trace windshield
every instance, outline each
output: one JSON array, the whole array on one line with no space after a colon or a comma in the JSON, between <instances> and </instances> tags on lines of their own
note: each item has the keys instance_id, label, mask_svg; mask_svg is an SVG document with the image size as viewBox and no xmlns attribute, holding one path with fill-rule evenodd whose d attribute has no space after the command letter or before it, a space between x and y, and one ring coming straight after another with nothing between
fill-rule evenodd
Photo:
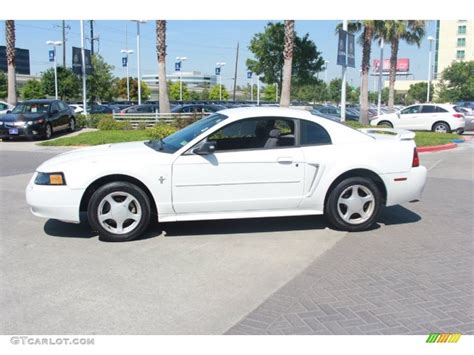
<instances>
[{"instance_id":1,"label":"windshield","mask_svg":"<svg viewBox=\"0 0 474 355\"><path fill-rule=\"evenodd\" d=\"M161 141L157 140L151 141L153 148L159 146L158 150L163 151L169 153L173 153L180 149L192 140L215 125L229 117L218 113L215 113L211 115L203 118L186 127L163 139Z\"/></svg>"},{"instance_id":2,"label":"windshield","mask_svg":"<svg viewBox=\"0 0 474 355\"><path fill-rule=\"evenodd\" d=\"M16 114L25 113L46 113L48 112L49 104L47 103L22 103L18 105L12 110L12 113Z\"/></svg>"}]
</instances>

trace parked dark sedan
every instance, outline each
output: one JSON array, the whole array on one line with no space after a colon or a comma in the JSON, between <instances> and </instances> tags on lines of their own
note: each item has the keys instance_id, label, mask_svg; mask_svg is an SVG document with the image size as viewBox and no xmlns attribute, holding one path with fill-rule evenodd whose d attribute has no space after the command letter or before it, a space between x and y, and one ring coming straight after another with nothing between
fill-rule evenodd
<instances>
[{"instance_id":1,"label":"parked dark sedan","mask_svg":"<svg viewBox=\"0 0 474 355\"><path fill-rule=\"evenodd\" d=\"M4 115L0 116L0 138L5 139L10 139L16 137L24 137L31 138L40 137L44 139L50 139L53 133L62 130L68 130L73 131L75 128L75 120L73 111L67 104L60 100L45 100L32 100L24 101L16 106L11 112L9 111Z\"/></svg>"},{"instance_id":2,"label":"parked dark sedan","mask_svg":"<svg viewBox=\"0 0 474 355\"><path fill-rule=\"evenodd\" d=\"M186 104L184 105L180 105L176 106L172 109L172 113L203 113L208 114L216 112L224 109L227 108L221 105L213 104Z\"/></svg>"}]
</instances>

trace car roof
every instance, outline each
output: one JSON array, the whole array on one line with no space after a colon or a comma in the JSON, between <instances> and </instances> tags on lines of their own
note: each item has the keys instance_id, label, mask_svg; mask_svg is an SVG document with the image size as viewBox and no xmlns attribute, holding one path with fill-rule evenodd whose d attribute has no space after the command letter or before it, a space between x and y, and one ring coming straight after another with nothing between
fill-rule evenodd
<instances>
[{"instance_id":1,"label":"car roof","mask_svg":"<svg viewBox=\"0 0 474 355\"><path fill-rule=\"evenodd\" d=\"M49 104L56 101L60 101L59 100L53 99L33 99L29 100L26 100L21 103L44 103Z\"/></svg>"},{"instance_id":2,"label":"car roof","mask_svg":"<svg viewBox=\"0 0 474 355\"><path fill-rule=\"evenodd\" d=\"M314 119L315 116L310 113L309 111L302 109L287 108L266 106L264 107L244 107L230 108L219 111L222 114L231 117L239 118L255 116L253 117L262 117L269 116L284 117L306 119Z\"/></svg>"}]
</instances>

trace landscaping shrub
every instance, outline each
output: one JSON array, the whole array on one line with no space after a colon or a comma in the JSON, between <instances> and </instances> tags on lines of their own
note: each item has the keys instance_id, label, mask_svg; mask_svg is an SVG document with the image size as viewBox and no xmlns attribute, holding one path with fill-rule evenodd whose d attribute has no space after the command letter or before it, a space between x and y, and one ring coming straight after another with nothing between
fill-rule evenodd
<instances>
[{"instance_id":1,"label":"landscaping shrub","mask_svg":"<svg viewBox=\"0 0 474 355\"><path fill-rule=\"evenodd\" d=\"M97 126L98 130L128 130L132 129L130 122L126 121L117 121L110 116L106 117L101 118Z\"/></svg>"},{"instance_id":2,"label":"landscaping shrub","mask_svg":"<svg viewBox=\"0 0 474 355\"><path fill-rule=\"evenodd\" d=\"M85 115L80 114L75 116L76 122L76 127L83 128L97 128L97 127L99 123L102 118L111 117L109 118L113 117L109 114L96 114L90 115L87 119Z\"/></svg>"},{"instance_id":3,"label":"landscaping shrub","mask_svg":"<svg viewBox=\"0 0 474 355\"><path fill-rule=\"evenodd\" d=\"M147 135L152 139L161 139L166 137L172 134L177 131L177 128L173 126L166 124L158 124L151 128L147 128Z\"/></svg>"}]
</instances>

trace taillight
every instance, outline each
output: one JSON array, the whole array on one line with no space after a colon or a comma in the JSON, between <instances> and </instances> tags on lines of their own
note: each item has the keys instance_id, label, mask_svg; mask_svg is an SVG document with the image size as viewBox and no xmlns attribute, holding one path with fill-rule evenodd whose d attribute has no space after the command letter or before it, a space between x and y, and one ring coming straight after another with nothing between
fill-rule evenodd
<instances>
[{"instance_id":1,"label":"taillight","mask_svg":"<svg viewBox=\"0 0 474 355\"><path fill-rule=\"evenodd\" d=\"M454 115L453 113L453 117L458 118L463 118L464 116L464 115L459 113L455 113Z\"/></svg>"},{"instance_id":2,"label":"taillight","mask_svg":"<svg viewBox=\"0 0 474 355\"><path fill-rule=\"evenodd\" d=\"M419 157L416 149L415 147L414 151L412 163L412 167L419 167L420 163Z\"/></svg>"}]
</instances>

